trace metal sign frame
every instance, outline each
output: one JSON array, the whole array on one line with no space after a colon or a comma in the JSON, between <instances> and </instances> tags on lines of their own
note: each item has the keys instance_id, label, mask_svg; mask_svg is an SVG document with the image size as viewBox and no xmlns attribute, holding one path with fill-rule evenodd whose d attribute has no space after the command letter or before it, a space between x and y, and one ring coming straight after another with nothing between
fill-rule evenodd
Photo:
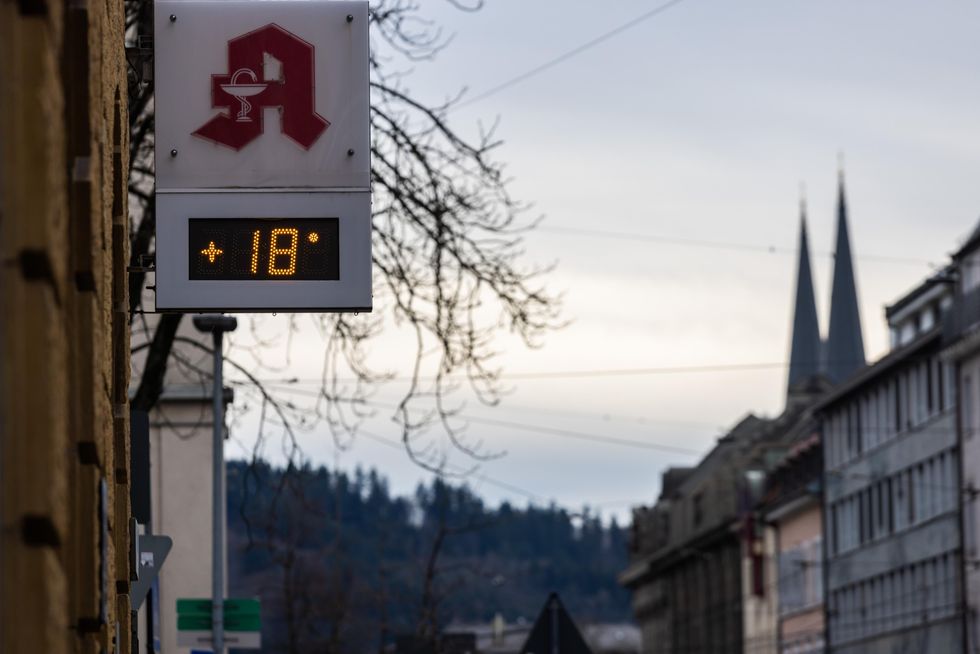
<instances>
[{"instance_id":1,"label":"metal sign frame","mask_svg":"<svg viewBox=\"0 0 980 654\"><path fill-rule=\"evenodd\" d=\"M157 222L167 224L169 228L157 231L157 250L173 254L156 258L157 309L191 311L347 311L371 311L371 260L357 253L370 252L370 199L367 193L305 192L239 192L194 193L157 193ZM340 225L340 280L305 280L272 281L260 280L190 280L188 273L188 221L192 218L253 218L281 217L337 217Z\"/></svg>"},{"instance_id":2,"label":"metal sign frame","mask_svg":"<svg viewBox=\"0 0 980 654\"><path fill-rule=\"evenodd\" d=\"M356 312L372 310L369 99L368 72L368 3L364 1L310 0L158 0L155 6L156 212L156 309L162 311L263 311ZM191 218L335 218L339 219L339 280L259 279L190 279L188 223Z\"/></svg>"}]
</instances>

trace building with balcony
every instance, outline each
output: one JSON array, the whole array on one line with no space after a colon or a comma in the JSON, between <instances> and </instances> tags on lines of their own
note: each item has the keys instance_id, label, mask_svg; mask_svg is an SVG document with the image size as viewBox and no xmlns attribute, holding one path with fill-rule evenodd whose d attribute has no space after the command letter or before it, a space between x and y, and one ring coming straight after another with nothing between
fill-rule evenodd
<instances>
[{"instance_id":1,"label":"building with balcony","mask_svg":"<svg viewBox=\"0 0 980 654\"><path fill-rule=\"evenodd\" d=\"M815 407L823 435L824 466L825 583L828 651L836 653L963 652L961 597L962 599L959 511L960 469L956 425L956 383L953 366L942 360L943 314L951 305L949 277L946 270L922 283L885 310L895 346L886 356L837 387Z\"/></svg>"}]
</instances>

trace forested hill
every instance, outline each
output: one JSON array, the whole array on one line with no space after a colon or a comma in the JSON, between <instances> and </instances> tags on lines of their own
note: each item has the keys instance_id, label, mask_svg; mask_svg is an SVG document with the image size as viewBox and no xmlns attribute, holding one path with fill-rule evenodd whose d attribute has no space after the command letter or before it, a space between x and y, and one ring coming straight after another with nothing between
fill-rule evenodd
<instances>
[{"instance_id":1,"label":"forested hill","mask_svg":"<svg viewBox=\"0 0 980 654\"><path fill-rule=\"evenodd\" d=\"M467 485L451 485L439 480L417 488L414 497L395 497L389 492L386 480L374 471L349 474L318 468L284 471L264 465L250 467L240 461L228 463L229 570L231 596L262 596L264 633L271 650L293 638L326 651L370 651L400 633L440 628L453 621L489 622L498 611L509 622L534 619L550 591L557 591L580 622L630 620L629 595L616 584L616 575L626 566L626 532L613 522L607 527L586 510L576 517L556 506L519 508L506 504L491 509Z\"/></svg>"}]
</instances>

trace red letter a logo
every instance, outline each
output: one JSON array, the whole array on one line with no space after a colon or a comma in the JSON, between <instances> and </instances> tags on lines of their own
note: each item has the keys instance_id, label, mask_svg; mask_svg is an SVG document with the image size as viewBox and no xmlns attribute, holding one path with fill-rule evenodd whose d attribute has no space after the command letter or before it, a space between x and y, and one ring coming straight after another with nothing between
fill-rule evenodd
<instances>
[{"instance_id":1,"label":"red letter a logo","mask_svg":"<svg viewBox=\"0 0 980 654\"><path fill-rule=\"evenodd\" d=\"M228 44L228 74L212 75L212 106L228 108L228 112L217 115L192 134L238 150L244 147L263 132L263 107L280 107L280 131L308 150L330 124L315 111L315 76L314 49L312 45L275 24L271 24L231 40ZM265 53L281 62L282 72L280 79L266 80L263 74Z\"/></svg>"}]
</instances>

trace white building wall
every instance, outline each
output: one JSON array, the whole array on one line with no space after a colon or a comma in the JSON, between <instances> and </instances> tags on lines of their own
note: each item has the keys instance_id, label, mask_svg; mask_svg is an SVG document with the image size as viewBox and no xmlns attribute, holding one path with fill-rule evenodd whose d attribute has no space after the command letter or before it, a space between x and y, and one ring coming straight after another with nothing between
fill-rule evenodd
<instances>
[{"instance_id":1,"label":"white building wall","mask_svg":"<svg viewBox=\"0 0 980 654\"><path fill-rule=\"evenodd\" d=\"M184 654L191 649L177 647L177 629L176 602L178 598L211 598L212 551L212 429L210 399L205 397L203 402L164 402L151 416L151 482L153 527L155 532L172 536L174 543L167 561L160 574L159 589L159 631L162 654Z\"/></svg>"},{"instance_id":2,"label":"white building wall","mask_svg":"<svg viewBox=\"0 0 980 654\"><path fill-rule=\"evenodd\" d=\"M159 575L157 602L155 607L157 644L151 643L145 636L147 602L140 610L138 619L141 633L140 654L189 654L191 648L177 646L176 602L178 598L210 598L212 562L212 415L211 354L191 345L177 343L168 365L163 394L150 415L150 480L152 533L170 536L173 540L173 547ZM196 331L189 317L185 317L178 332L183 337L192 338L210 346L210 336ZM135 348L152 337L152 329L133 328L132 343ZM139 384L145 350L137 350L138 355L133 357L133 385ZM225 588L227 593L227 554L225 560Z\"/></svg>"}]
</instances>

